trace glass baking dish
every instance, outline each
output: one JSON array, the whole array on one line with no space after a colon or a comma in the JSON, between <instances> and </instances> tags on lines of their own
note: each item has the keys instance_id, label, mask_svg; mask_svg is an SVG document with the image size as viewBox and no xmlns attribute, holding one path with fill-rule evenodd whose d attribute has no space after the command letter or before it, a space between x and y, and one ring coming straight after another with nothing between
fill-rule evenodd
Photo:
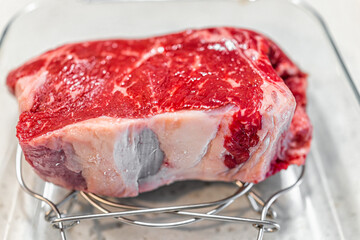
<instances>
[{"instance_id":1,"label":"glass baking dish","mask_svg":"<svg viewBox=\"0 0 360 240\"><path fill-rule=\"evenodd\" d=\"M360 141L360 118L359 99L333 43L331 38L314 11L301 1L290 2L285 0L249 1L241 0L211 1L103 1L46 0L35 2L14 17L0 43L0 111L2 115L0 119L0 195L0 236L2 240L15 239L56 239L61 236L43 218L45 205L25 194L18 185L15 174L15 154L16 148L15 127L17 120L17 103L5 88L5 79L8 72L31 57L65 43L93 39L116 38L137 38L178 31L183 29L213 26L233 26L253 29L269 36L278 43L299 66L309 74L308 99L308 111L314 127L314 135L311 152L307 160L307 171L303 184L278 200L275 207L279 215L278 220L282 227L279 232L265 235L265 239L356 239L360 234L360 193L358 172L360 168L360 152L358 148ZM257 231L247 225L204 221L196 225L172 229L152 229L121 224L117 222L92 220L68 230L69 239L191 239L255 239ZM186 182L176 184L141 196L140 200L150 203L161 204L182 201L197 202L232 192L231 185L219 183L209 184L198 182ZM257 185L256 190L264 196L268 196L276 190L292 183L300 170L294 166ZM64 190L42 181L26 166L25 177L28 184L36 191L50 198L55 198L64 193ZM255 215L249 209L249 204L241 199L237 205L224 211L229 214Z\"/></svg>"}]
</instances>

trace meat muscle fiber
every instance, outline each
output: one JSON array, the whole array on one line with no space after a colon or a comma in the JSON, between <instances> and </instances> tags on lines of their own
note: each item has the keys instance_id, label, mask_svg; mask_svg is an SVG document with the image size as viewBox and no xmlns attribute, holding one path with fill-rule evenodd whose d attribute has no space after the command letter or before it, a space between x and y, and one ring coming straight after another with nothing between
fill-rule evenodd
<instances>
[{"instance_id":1,"label":"meat muscle fiber","mask_svg":"<svg viewBox=\"0 0 360 240\"><path fill-rule=\"evenodd\" d=\"M90 41L65 45L42 54L9 73L7 80L8 87L17 98L20 106L20 115L17 127L17 135L26 159L33 167L39 176L45 180L70 189L83 190L99 194L118 197L133 196L179 180L196 179L211 181L233 181L258 182L292 164L303 165L310 146L312 128L305 110L307 77L273 42L263 35L247 30L227 27L183 31L178 33L143 39Z\"/></svg>"}]
</instances>

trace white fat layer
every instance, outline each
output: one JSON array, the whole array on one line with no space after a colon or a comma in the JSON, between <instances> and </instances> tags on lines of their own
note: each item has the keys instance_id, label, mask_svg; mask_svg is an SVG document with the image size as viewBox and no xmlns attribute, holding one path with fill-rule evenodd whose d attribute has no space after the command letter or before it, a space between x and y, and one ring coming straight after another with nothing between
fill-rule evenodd
<instances>
[{"instance_id":1,"label":"white fat layer","mask_svg":"<svg viewBox=\"0 0 360 240\"><path fill-rule=\"evenodd\" d=\"M210 142L216 135L220 121L220 115L212 115L206 112L200 111L181 111L183 112L167 113L155 116L150 121L149 126L157 135L161 144L161 148L164 152L167 159L171 160L171 164L173 168L191 168L198 164L206 152Z\"/></svg>"},{"instance_id":2,"label":"white fat layer","mask_svg":"<svg viewBox=\"0 0 360 240\"><path fill-rule=\"evenodd\" d=\"M158 132L158 136L160 140L162 149L165 153L166 160L169 163L167 167L163 166L156 175L152 175L139 180L139 188L140 192L151 190L159 186L184 179L192 179L219 180L219 174L228 170L223 161L224 156L227 152L224 146L224 139L229 133L229 125L232 121L232 115L239 109L233 106L228 106L220 109L207 112L195 111L188 111L185 116L173 113L160 117L156 117L156 121L164 122L160 125L151 129ZM180 121L184 116L183 123L171 122L174 118ZM167 116L169 117L168 121L161 121ZM179 145L179 149L175 148Z\"/></svg>"},{"instance_id":3,"label":"white fat layer","mask_svg":"<svg viewBox=\"0 0 360 240\"><path fill-rule=\"evenodd\" d=\"M48 73L47 71L38 71L38 73L34 75L24 77L18 80L16 84L15 91L15 95L17 96L19 104L20 112L22 112L30 110L33 105L34 100L34 96L36 92L44 83L46 79L46 77Z\"/></svg>"},{"instance_id":4,"label":"white fat layer","mask_svg":"<svg viewBox=\"0 0 360 240\"><path fill-rule=\"evenodd\" d=\"M127 131L121 133L115 142L114 159L119 169L125 169L125 173L123 173L123 179L126 184L133 187L138 188L138 181L141 184L151 182L151 186L160 185L164 181L171 182L180 177L185 177L193 174L192 169L196 168L208 151L211 142L216 136L223 114L229 110L227 107L222 110L205 112L206 111L182 111L174 113L166 113L155 116L147 120L147 125L143 122L128 127ZM154 157L146 157L142 156L139 145L136 140L141 132L145 131L141 129L151 129L152 134L146 134L146 138L142 139L141 143L146 142L150 143L148 148L154 153ZM168 168L159 169L164 159L169 164ZM224 149L222 144L222 149L216 159L220 156Z\"/></svg>"},{"instance_id":5,"label":"white fat layer","mask_svg":"<svg viewBox=\"0 0 360 240\"><path fill-rule=\"evenodd\" d=\"M248 181L259 181L265 178L270 166L271 161L275 155L280 152L280 141L283 134L289 127L295 110L296 104L295 99L289 89L285 85L284 83L279 83L275 85L264 82L261 87L263 94L262 105L260 111L262 118L262 128L257 134L259 137L259 143L254 147L250 148L250 159L242 165L239 166L231 170L227 175L231 175L235 179L248 179Z\"/></svg>"},{"instance_id":6,"label":"white fat layer","mask_svg":"<svg viewBox=\"0 0 360 240\"><path fill-rule=\"evenodd\" d=\"M148 119L118 119L107 117L96 118L73 124L34 139L30 144L34 146L44 146L56 150L64 149L66 145L71 145L71 151L64 151L69 162L65 165L72 171L81 172L87 184L88 191L96 192L100 194L122 196L132 196L137 195L140 187L140 191L149 186L138 186L138 181L148 183L150 178L155 178L151 188L182 178L196 178L196 172L204 168L214 169L214 178L218 167L223 172L226 167L220 160L224 153L223 140L228 124L223 123L225 119L231 122L231 117L235 110L233 106L229 106L220 109L207 111L181 111L174 113L168 113L160 114ZM209 159L209 165L204 164L202 159ZM168 168L160 164L167 160ZM223 125L221 134L219 131L219 125ZM218 143L214 146L213 141Z\"/></svg>"}]
</instances>

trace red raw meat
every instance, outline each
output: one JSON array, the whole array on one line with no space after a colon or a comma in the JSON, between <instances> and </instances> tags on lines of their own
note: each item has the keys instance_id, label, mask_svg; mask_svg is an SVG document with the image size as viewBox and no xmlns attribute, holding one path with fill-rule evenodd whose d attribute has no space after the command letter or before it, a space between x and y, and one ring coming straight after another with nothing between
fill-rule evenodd
<instances>
[{"instance_id":1,"label":"red raw meat","mask_svg":"<svg viewBox=\"0 0 360 240\"><path fill-rule=\"evenodd\" d=\"M303 165L310 146L312 128L305 110L306 102L306 77L272 41L260 34L248 30L224 27L187 31L153 38L130 40L110 40L86 42L65 45L41 55L9 73L7 80L8 86L18 99L21 113L17 129L17 136L27 160L42 178L64 187L117 197L132 196L175 181L189 179L258 182L291 164Z\"/></svg>"}]
</instances>

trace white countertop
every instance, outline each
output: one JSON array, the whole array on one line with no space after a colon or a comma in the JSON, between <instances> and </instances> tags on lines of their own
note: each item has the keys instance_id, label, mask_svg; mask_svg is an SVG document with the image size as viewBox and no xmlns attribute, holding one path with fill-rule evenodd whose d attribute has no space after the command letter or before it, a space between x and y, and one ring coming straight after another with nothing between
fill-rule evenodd
<instances>
[{"instance_id":1,"label":"white countertop","mask_svg":"<svg viewBox=\"0 0 360 240\"><path fill-rule=\"evenodd\" d=\"M350 71L350 72L358 87L360 88L360 26L359 28L360 20L360 0L307 0L324 18L327 23L330 30ZM24 6L35 0L0 0L0 30L2 31L13 14Z\"/></svg>"}]
</instances>

